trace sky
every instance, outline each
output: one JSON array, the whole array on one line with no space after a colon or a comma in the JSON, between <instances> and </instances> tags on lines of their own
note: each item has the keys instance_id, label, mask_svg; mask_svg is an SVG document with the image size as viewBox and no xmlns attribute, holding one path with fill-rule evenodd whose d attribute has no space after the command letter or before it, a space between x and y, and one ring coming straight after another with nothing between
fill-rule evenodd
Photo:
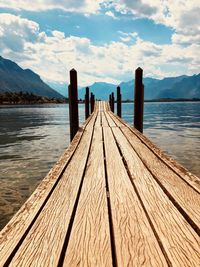
<instances>
[{"instance_id":1,"label":"sky","mask_svg":"<svg viewBox=\"0 0 200 267\"><path fill-rule=\"evenodd\" d=\"M73 68L77 69L79 86L85 86L100 81L118 84L122 81L128 81L133 78L135 69L139 66L143 68L145 77L161 78L173 76L198 74L200 62L200 0L72 0L0 0L0 55L14 61L23 68L30 68L41 76L46 82L69 83L69 70Z\"/></svg>"}]
</instances>

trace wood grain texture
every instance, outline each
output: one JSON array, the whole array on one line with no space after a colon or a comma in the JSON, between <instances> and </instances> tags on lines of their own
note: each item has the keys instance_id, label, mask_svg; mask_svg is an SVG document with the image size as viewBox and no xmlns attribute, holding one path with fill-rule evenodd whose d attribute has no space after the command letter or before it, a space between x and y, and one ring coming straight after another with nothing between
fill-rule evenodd
<instances>
[{"instance_id":1,"label":"wood grain texture","mask_svg":"<svg viewBox=\"0 0 200 267\"><path fill-rule=\"evenodd\" d=\"M97 111L97 115L98 113L95 125L96 128L100 128L101 126L101 120L100 111Z\"/></svg>"},{"instance_id":2,"label":"wood grain texture","mask_svg":"<svg viewBox=\"0 0 200 267\"><path fill-rule=\"evenodd\" d=\"M109 127L118 127L115 122L110 116L106 116L106 117ZM115 116L111 111L109 112L112 113L113 116Z\"/></svg>"},{"instance_id":3,"label":"wood grain texture","mask_svg":"<svg viewBox=\"0 0 200 267\"><path fill-rule=\"evenodd\" d=\"M99 110L101 113L104 109L103 105L104 105L102 101L100 101L99 104Z\"/></svg>"},{"instance_id":4,"label":"wood grain texture","mask_svg":"<svg viewBox=\"0 0 200 267\"><path fill-rule=\"evenodd\" d=\"M136 187L141 199L158 235L159 239L161 242L170 262L175 266L189 267L190 266L200 266L200 238L193 229L182 216L160 187L151 174L146 168L141 160L132 148L130 144L119 128L113 128L113 132L120 147L123 155L125 159L132 178L132 180Z\"/></svg>"},{"instance_id":5,"label":"wood grain texture","mask_svg":"<svg viewBox=\"0 0 200 267\"><path fill-rule=\"evenodd\" d=\"M195 175L190 172L180 164L171 157L165 153L158 147L149 140L145 135L141 134L138 130L124 122L121 118L115 116L114 118L113 116L114 121L118 124L119 122L123 125L129 128L133 133L135 135L158 157L162 161L172 170L184 180L199 193L200 193L200 177L195 176ZM110 111L109 107L108 106L108 111Z\"/></svg>"},{"instance_id":6,"label":"wood grain texture","mask_svg":"<svg viewBox=\"0 0 200 267\"><path fill-rule=\"evenodd\" d=\"M106 117L105 118L105 114L103 111L101 116L102 118L102 127L108 127L108 123Z\"/></svg>"},{"instance_id":7,"label":"wood grain texture","mask_svg":"<svg viewBox=\"0 0 200 267\"><path fill-rule=\"evenodd\" d=\"M69 164L63 175L45 206L31 229L11 262L9 266L41 266L45 267L53 266L57 266L69 224L72 213L79 188L84 170L89 150L92 133L96 115L94 115L89 122L84 132L82 139L75 152L72 159Z\"/></svg>"},{"instance_id":8,"label":"wood grain texture","mask_svg":"<svg viewBox=\"0 0 200 267\"><path fill-rule=\"evenodd\" d=\"M200 231L200 194L190 186L183 180L171 169L158 157L138 138L134 135L130 129L122 124L118 120L118 127L120 127L122 131L131 144L133 148L137 153L144 163L148 168L152 174L168 193L173 200L189 217L193 223L198 232ZM117 124L116 117L109 112L110 116L107 117L112 117Z\"/></svg>"},{"instance_id":9,"label":"wood grain texture","mask_svg":"<svg viewBox=\"0 0 200 267\"><path fill-rule=\"evenodd\" d=\"M83 185L71 234L63 266L84 266L82 267L91 266L112 266L112 259L109 227L108 212L106 193L106 188L104 162L102 136L102 129L95 127L89 160L87 166L87 170L85 174Z\"/></svg>"},{"instance_id":10,"label":"wood grain texture","mask_svg":"<svg viewBox=\"0 0 200 267\"><path fill-rule=\"evenodd\" d=\"M60 176L72 155L76 149L79 142L80 141L86 126L91 118L88 119L81 129L80 128L74 139L67 150L63 154L55 165L49 172L26 202L9 222L2 230L0 233L0 267L5 263L9 256L15 248L29 227L35 217L48 197L51 191L55 185Z\"/></svg>"},{"instance_id":11,"label":"wood grain texture","mask_svg":"<svg viewBox=\"0 0 200 267\"><path fill-rule=\"evenodd\" d=\"M132 185L126 171L116 145L110 127L103 127L105 147L107 170L108 177L109 191L113 224L114 235L117 259L117 265L121 267L126 266L160 266L168 266L156 239L142 207L136 194L133 189Z\"/></svg>"},{"instance_id":12,"label":"wood grain texture","mask_svg":"<svg viewBox=\"0 0 200 267\"><path fill-rule=\"evenodd\" d=\"M159 148L155 145L145 136L140 134L136 129L132 129L132 130L136 136L144 142L162 161L178 175L184 180L199 193L200 193L200 178L193 174L176 161L165 153Z\"/></svg>"}]
</instances>

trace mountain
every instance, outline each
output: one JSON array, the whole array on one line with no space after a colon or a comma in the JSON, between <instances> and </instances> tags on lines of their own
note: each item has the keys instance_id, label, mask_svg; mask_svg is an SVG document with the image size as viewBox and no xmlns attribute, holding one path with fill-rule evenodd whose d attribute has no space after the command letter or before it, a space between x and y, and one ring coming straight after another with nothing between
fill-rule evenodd
<instances>
[{"instance_id":1,"label":"mountain","mask_svg":"<svg viewBox=\"0 0 200 267\"><path fill-rule=\"evenodd\" d=\"M185 80L191 80L193 76L186 76L182 76L165 78L161 80L152 78L144 78L143 81L145 90L144 91L144 97L146 100L164 98L190 98L190 94L183 94L182 90L183 90ZM134 92L133 87L134 89L134 80L124 83L120 84L122 92L123 98L124 100L129 99L133 99ZM175 88L179 88L179 91L175 90ZM200 85L200 81L199 79L199 83ZM179 84L179 86L176 85Z\"/></svg>"},{"instance_id":2,"label":"mountain","mask_svg":"<svg viewBox=\"0 0 200 267\"><path fill-rule=\"evenodd\" d=\"M68 84L65 82L48 81L46 81L48 80L44 81L52 88L60 94L64 96L64 97L68 97Z\"/></svg>"},{"instance_id":3,"label":"mountain","mask_svg":"<svg viewBox=\"0 0 200 267\"><path fill-rule=\"evenodd\" d=\"M29 69L23 69L14 62L10 60L4 58L0 56L0 92L25 92L32 93L36 95L43 96L51 98L63 98L63 96L67 97L68 93L68 87L66 83L50 82L46 82L50 85L48 85L41 80L40 76ZM147 77L143 79L145 90L145 99L148 100L152 99L169 98L189 98L187 99L196 98L200 98L200 74L196 75L190 76L185 75L176 77L168 77L161 80ZM90 92L94 92L96 99L108 100L108 97L111 92L116 92L117 85L109 83L101 82L96 82L90 86ZM134 80L126 82L121 82L120 84L122 96L122 100L133 99L134 92ZM78 97L83 99L85 94L85 88L78 89ZM55 90L51 88L52 86Z\"/></svg>"},{"instance_id":4,"label":"mountain","mask_svg":"<svg viewBox=\"0 0 200 267\"><path fill-rule=\"evenodd\" d=\"M95 95L96 100L97 99L108 100L109 94L116 90L116 85L108 83L102 82L95 82L95 83L90 86L89 85L90 91L91 93L92 91ZM82 99L85 97L85 88L82 88L78 90L78 97Z\"/></svg>"},{"instance_id":5,"label":"mountain","mask_svg":"<svg viewBox=\"0 0 200 267\"><path fill-rule=\"evenodd\" d=\"M25 69L25 70L20 67L14 62L10 60L4 58L0 56L0 93L3 92L21 92L19 91L25 92L32 93L36 95L43 96L51 98L63 98L63 96L43 82L38 74L34 73L33 71L29 69Z\"/></svg>"},{"instance_id":6,"label":"mountain","mask_svg":"<svg viewBox=\"0 0 200 267\"><path fill-rule=\"evenodd\" d=\"M197 75L189 76L184 75L176 77L168 77L161 80L152 78L144 78L143 81L145 89L144 94L145 100L157 99L164 98L174 98L172 99L181 98L185 98L189 99L196 98L200 98L200 74ZM112 91L116 93L116 89L117 85L106 83L99 82L91 85L89 90L94 93L96 98L104 100L108 99L108 96ZM124 82L120 83L121 91L123 100L133 99L134 95L134 80L130 80L132 81ZM79 92L79 98L84 98L85 88L82 88Z\"/></svg>"},{"instance_id":7,"label":"mountain","mask_svg":"<svg viewBox=\"0 0 200 267\"><path fill-rule=\"evenodd\" d=\"M160 92L157 96L159 98L190 98L188 99L196 98L200 98L200 74L196 75L194 75L189 77L185 76L180 80L173 84L171 88L165 89Z\"/></svg>"}]
</instances>

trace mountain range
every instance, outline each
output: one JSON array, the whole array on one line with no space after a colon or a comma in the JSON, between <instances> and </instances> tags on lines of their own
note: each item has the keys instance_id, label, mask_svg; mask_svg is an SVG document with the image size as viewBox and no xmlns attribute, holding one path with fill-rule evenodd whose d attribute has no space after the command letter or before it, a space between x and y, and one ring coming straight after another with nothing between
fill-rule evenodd
<instances>
[{"instance_id":1,"label":"mountain range","mask_svg":"<svg viewBox=\"0 0 200 267\"><path fill-rule=\"evenodd\" d=\"M25 92L32 93L39 96L43 96L51 98L63 98L63 95L60 94L45 83L41 80L40 76L29 69L23 69L20 67L14 62L10 60L4 58L0 56L0 93L7 92L21 92L19 91Z\"/></svg>"},{"instance_id":2,"label":"mountain range","mask_svg":"<svg viewBox=\"0 0 200 267\"><path fill-rule=\"evenodd\" d=\"M144 78L143 81L145 90L144 91L144 96L145 100L159 99L166 98L176 99L180 98L187 99L200 98L200 74L196 75L190 76L185 75L176 77L171 77L165 78L161 80L152 78ZM89 90L94 93L97 99L104 99L104 100L108 99L108 95L112 92L116 92L117 85L108 83L99 82L91 85ZM118 85L121 87L122 99L125 100L130 100L134 98L134 80L130 80L132 81L123 82ZM79 89L79 98L84 98L85 88Z\"/></svg>"},{"instance_id":3,"label":"mountain range","mask_svg":"<svg viewBox=\"0 0 200 267\"><path fill-rule=\"evenodd\" d=\"M51 98L60 98L67 97L68 93L68 89L67 83L50 82L46 81L46 84L40 77L40 76L29 69L23 69L14 62L0 56L0 92L26 92L41 96L45 96ZM170 77L162 79L161 80L147 77L143 79L145 91L145 100L170 98L172 99L183 98L187 99L200 98L200 74L197 75L189 76L184 75L176 77ZM116 92L116 86L118 85L104 82L96 82L89 86L90 88L90 92L94 92L96 99L108 100L108 95L112 92ZM134 96L134 79L129 81L120 83L121 91L123 100L132 100ZM78 93L79 98L83 99L85 94L85 88L79 88Z\"/></svg>"}]
</instances>

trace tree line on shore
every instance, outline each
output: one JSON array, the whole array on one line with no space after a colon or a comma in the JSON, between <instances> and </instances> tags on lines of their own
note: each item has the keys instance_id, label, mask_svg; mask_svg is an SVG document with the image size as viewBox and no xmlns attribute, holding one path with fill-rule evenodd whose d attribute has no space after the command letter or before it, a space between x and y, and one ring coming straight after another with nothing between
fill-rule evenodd
<instances>
[{"instance_id":1,"label":"tree line on shore","mask_svg":"<svg viewBox=\"0 0 200 267\"><path fill-rule=\"evenodd\" d=\"M4 93L0 93L0 104L36 104L55 103L66 103L67 101L67 99L63 97L62 99L51 98L44 96L39 96L32 93L24 92L2 92Z\"/></svg>"}]
</instances>

